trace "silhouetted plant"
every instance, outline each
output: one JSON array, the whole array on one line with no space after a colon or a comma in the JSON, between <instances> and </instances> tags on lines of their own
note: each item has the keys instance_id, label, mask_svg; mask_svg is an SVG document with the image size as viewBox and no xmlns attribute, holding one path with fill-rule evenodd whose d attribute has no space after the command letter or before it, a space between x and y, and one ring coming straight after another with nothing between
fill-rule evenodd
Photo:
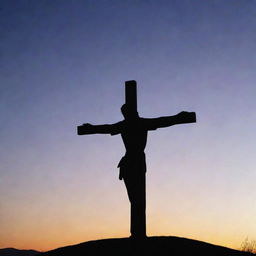
<instances>
[{"instance_id":1,"label":"silhouetted plant","mask_svg":"<svg viewBox=\"0 0 256 256\"><path fill-rule=\"evenodd\" d=\"M250 254L256 253L256 240L249 240L247 236L246 239L242 242L241 247L241 249L242 251L252 253Z\"/></svg>"}]
</instances>

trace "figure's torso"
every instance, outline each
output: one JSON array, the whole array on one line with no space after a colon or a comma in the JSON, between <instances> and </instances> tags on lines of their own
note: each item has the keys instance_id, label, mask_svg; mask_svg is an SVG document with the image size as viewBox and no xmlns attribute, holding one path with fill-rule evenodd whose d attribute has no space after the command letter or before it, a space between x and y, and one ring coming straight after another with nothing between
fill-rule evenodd
<instances>
[{"instance_id":1,"label":"figure's torso","mask_svg":"<svg viewBox=\"0 0 256 256\"><path fill-rule=\"evenodd\" d=\"M124 120L122 123L122 127L121 134L126 150L127 154L138 154L144 152L147 140L147 129L144 127L143 122L141 118L138 118L134 120Z\"/></svg>"}]
</instances>

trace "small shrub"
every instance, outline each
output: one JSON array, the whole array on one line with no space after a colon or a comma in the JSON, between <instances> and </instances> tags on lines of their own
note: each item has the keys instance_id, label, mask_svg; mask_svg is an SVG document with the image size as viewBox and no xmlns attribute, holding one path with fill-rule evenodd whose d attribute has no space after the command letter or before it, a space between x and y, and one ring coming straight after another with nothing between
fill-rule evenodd
<instances>
[{"instance_id":1,"label":"small shrub","mask_svg":"<svg viewBox=\"0 0 256 256\"><path fill-rule=\"evenodd\" d=\"M241 247L241 249L242 251L252 253L252 254L256 252L256 240L249 240L248 237L242 242Z\"/></svg>"}]
</instances>

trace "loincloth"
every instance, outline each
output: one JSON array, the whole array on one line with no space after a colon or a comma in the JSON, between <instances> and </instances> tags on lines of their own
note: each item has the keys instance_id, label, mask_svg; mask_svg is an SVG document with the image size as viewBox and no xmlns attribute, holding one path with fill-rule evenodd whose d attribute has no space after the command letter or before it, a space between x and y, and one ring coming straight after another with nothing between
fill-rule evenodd
<instances>
[{"instance_id":1,"label":"loincloth","mask_svg":"<svg viewBox=\"0 0 256 256\"><path fill-rule=\"evenodd\" d=\"M141 173L145 174L146 170L146 163L145 154L144 152L140 152L140 153L133 154L127 153L123 156L119 162L117 167L120 168L119 173L119 179L121 180L126 177L132 177L137 175Z\"/></svg>"}]
</instances>

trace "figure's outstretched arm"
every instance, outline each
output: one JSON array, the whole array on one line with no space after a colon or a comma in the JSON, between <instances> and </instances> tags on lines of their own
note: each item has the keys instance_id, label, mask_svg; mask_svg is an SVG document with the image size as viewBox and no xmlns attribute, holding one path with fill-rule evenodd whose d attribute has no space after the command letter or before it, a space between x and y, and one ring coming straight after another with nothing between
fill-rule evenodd
<instances>
[{"instance_id":1,"label":"figure's outstretched arm","mask_svg":"<svg viewBox=\"0 0 256 256\"><path fill-rule=\"evenodd\" d=\"M146 120L147 123L150 131L150 127L151 129L155 129L160 128L167 127L178 124L191 123L197 122L196 121L196 113L194 112L189 112L183 111L178 114L173 116L166 116L157 118L147 119Z\"/></svg>"},{"instance_id":2,"label":"figure's outstretched arm","mask_svg":"<svg viewBox=\"0 0 256 256\"><path fill-rule=\"evenodd\" d=\"M95 125L94 125L87 123L77 127L77 133L78 135L93 134L112 134L112 135L120 133L118 131L118 123L114 124Z\"/></svg>"}]
</instances>

